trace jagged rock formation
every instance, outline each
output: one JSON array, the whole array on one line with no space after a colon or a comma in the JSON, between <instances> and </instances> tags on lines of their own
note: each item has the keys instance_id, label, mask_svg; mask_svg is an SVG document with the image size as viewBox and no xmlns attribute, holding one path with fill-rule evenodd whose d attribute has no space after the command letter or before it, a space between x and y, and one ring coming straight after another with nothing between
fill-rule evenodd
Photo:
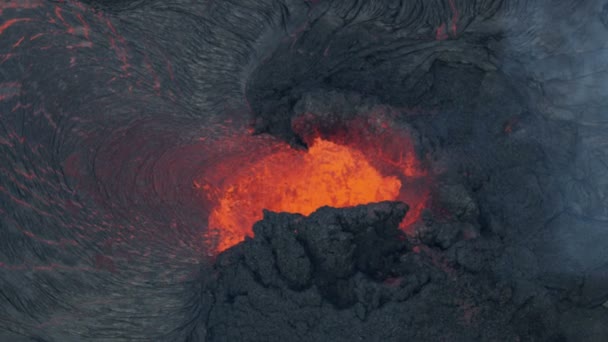
<instances>
[{"instance_id":1,"label":"jagged rock formation","mask_svg":"<svg viewBox=\"0 0 608 342\"><path fill-rule=\"evenodd\" d=\"M400 202L383 202L344 209L324 207L307 217L301 215L266 212L264 219L254 226L255 236L220 255L214 267L203 272L213 275L204 288L204 340L213 341L331 341L476 340L490 341L511 340L542 341L559 340L555 322L542 318L545 307L541 304L534 306L526 305L507 283L497 281L490 271L492 261L500 254L500 241L482 238L461 239L459 244L446 253L421 245L414 245L415 238L408 237L397 227L408 207ZM445 226L435 227L437 244L445 243ZM529 327L529 319L535 320L536 327Z\"/></svg>"}]
</instances>

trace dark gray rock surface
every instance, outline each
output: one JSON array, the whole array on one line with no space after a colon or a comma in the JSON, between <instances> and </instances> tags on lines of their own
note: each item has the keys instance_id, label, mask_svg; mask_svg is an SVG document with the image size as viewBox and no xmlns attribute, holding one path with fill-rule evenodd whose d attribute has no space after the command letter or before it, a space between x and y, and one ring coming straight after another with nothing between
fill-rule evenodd
<instances>
[{"instance_id":1,"label":"dark gray rock surface","mask_svg":"<svg viewBox=\"0 0 608 342\"><path fill-rule=\"evenodd\" d=\"M322 208L307 217L266 212L264 219L255 225L256 236L221 254L215 266L205 271L217 275L204 289L203 310L208 312L207 320L200 323L205 325L208 340L279 341L348 340L465 340L469 339L492 340L546 340L554 337L554 325L531 330L525 321L528 315L542 315L543 306L533 307L522 304L520 312L512 298L512 288L495 280L487 270L481 274L482 267L476 267L476 275L468 271L471 261L461 257L451 262L439 251L420 246L413 248L409 238L397 227L408 207L398 202L384 202L344 209ZM479 250L500 248L488 241L480 240L476 243L462 242L460 251L476 255L478 265L490 265L491 258L480 258ZM290 270L281 269L286 263L293 266Z\"/></svg>"},{"instance_id":2,"label":"dark gray rock surface","mask_svg":"<svg viewBox=\"0 0 608 342\"><path fill-rule=\"evenodd\" d=\"M607 341L608 259L608 105L607 2L602 0L416 0L410 1L358 0L149 0L78 1L0 0L0 341L256 341L424 340L467 341ZM314 129L328 137L349 128L345 121L375 122L381 112L388 130L410 135L418 157L426 162L432 193L426 213L407 237L394 228L405 207L397 203L340 210L324 208L311 217L272 213L255 226L256 236L214 258L207 245L209 203L198 181L212 169L220 176L230 175L239 166L225 158L253 159L259 141L283 141L303 150ZM365 143L380 140L374 131L354 137ZM366 217L371 207L380 216ZM385 138L378 146L395 144Z\"/></svg>"}]
</instances>

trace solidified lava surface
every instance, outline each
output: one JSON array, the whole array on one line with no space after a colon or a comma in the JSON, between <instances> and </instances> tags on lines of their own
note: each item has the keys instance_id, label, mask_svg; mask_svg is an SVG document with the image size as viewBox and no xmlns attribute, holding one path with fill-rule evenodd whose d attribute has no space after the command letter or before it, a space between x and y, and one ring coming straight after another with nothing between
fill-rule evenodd
<instances>
[{"instance_id":1,"label":"solidified lava surface","mask_svg":"<svg viewBox=\"0 0 608 342\"><path fill-rule=\"evenodd\" d=\"M0 341L606 341L608 337L608 142L607 130L608 4L602 0L414 0L410 1L300 0L149 1L135 0L5 0L0 2Z\"/></svg>"}]
</instances>

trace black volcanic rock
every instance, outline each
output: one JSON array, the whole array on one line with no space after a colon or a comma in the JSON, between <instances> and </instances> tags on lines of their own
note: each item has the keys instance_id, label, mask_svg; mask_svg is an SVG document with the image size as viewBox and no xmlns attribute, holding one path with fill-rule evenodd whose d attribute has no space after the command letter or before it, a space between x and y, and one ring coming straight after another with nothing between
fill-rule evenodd
<instances>
[{"instance_id":1,"label":"black volcanic rock","mask_svg":"<svg viewBox=\"0 0 608 342\"><path fill-rule=\"evenodd\" d=\"M487 270L500 246L494 241L481 238L469 241L463 240L445 253L422 245L413 247L413 242L397 227L409 207L400 202L382 202L343 209L324 207L306 217L296 214L265 212L263 220L254 225L255 236L221 254L213 268L204 272L216 274L215 280L207 283L203 289L203 306L207 319L200 323L208 341L318 341L384 340L388 341L449 339L454 340L512 340L516 339L544 341L555 336L549 322L535 318L540 327L529 329L526 317L538 315L547 307L542 303L516 304L509 284L496 282Z\"/></svg>"},{"instance_id":2,"label":"black volcanic rock","mask_svg":"<svg viewBox=\"0 0 608 342\"><path fill-rule=\"evenodd\" d=\"M253 225L256 238L247 240L233 250L229 250L221 256L218 265L223 265L226 259L242 258L244 263L263 286L285 286L294 290L302 290L314 285L318 288L325 299L339 307L348 307L356 301L354 275L359 272L375 279L382 280L394 275L400 256L409 249L403 232L398 229L398 225L408 209L406 204L394 202L383 202L375 204L344 209L325 207L319 209L308 217L265 211L263 220Z\"/></svg>"}]
</instances>

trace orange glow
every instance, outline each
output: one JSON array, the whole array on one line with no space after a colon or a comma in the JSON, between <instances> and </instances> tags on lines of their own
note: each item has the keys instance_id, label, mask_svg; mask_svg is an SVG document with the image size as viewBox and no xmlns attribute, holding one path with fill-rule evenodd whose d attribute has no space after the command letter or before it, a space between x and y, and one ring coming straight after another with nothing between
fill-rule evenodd
<instances>
[{"instance_id":1,"label":"orange glow","mask_svg":"<svg viewBox=\"0 0 608 342\"><path fill-rule=\"evenodd\" d=\"M217 236L216 251L220 252L242 241L245 236L252 236L252 227L255 222L262 219L262 210L267 209L271 211L297 213L308 215L323 206L345 207L387 200L395 200L399 198L402 183L396 176L384 176L371 165L362 153L354 149L317 138L307 152L285 149L271 154L248 166L238 170L225 181L216 205L209 216L209 231Z\"/></svg>"}]
</instances>

